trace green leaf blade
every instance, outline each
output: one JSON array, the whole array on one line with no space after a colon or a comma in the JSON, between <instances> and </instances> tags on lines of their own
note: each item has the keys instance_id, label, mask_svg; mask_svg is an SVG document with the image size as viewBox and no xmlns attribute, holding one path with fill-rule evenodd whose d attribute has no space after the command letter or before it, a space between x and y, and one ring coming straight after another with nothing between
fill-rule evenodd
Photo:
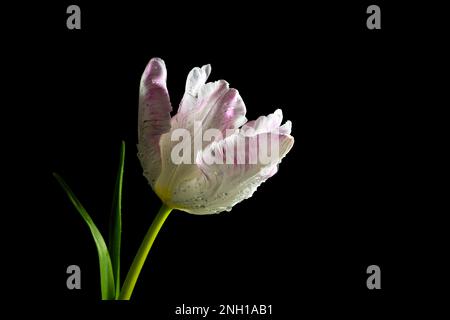
<instances>
[{"instance_id":1,"label":"green leaf blade","mask_svg":"<svg viewBox=\"0 0 450 320\"><path fill-rule=\"evenodd\" d=\"M115 298L115 290L113 272L111 261L107 247L103 238L100 232L87 212L73 192L64 180L57 173L53 173L53 175L64 190L72 203L84 220L88 226L94 239L98 253L100 272L101 288L102 300L111 300Z\"/></svg>"},{"instance_id":2,"label":"green leaf blade","mask_svg":"<svg viewBox=\"0 0 450 320\"><path fill-rule=\"evenodd\" d=\"M111 254L111 258L115 287L115 299L118 299L120 292L120 261L121 239L122 225L121 218L122 196L123 175L124 171L125 151L125 143L123 140L121 144L119 165L114 192L111 215L109 232L109 251Z\"/></svg>"}]
</instances>

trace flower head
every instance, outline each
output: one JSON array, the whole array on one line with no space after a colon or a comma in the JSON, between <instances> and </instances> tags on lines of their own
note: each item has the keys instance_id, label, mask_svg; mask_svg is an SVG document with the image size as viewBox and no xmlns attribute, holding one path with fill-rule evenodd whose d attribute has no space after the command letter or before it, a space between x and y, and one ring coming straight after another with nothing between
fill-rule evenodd
<instances>
[{"instance_id":1,"label":"flower head","mask_svg":"<svg viewBox=\"0 0 450 320\"><path fill-rule=\"evenodd\" d=\"M282 126L282 111L278 110L267 116L262 116L254 121L247 122L245 105L237 90L229 87L228 83L223 80L205 83L211 72L211 65L192 69L187 78L185 92L176 115L171 117L172 108L166 85L167 72L164 61L158 58L152 58L147 66L141 78L140 89L138 131L139 138L138 155L144 170L144 174L154 191L167 206L195 214L207 214L228 211L237 203L252 196L259 185L277 172L279 163L292 147L295 139L290 135L292 122L288 121Z\"/></svg>"}]
</instances>

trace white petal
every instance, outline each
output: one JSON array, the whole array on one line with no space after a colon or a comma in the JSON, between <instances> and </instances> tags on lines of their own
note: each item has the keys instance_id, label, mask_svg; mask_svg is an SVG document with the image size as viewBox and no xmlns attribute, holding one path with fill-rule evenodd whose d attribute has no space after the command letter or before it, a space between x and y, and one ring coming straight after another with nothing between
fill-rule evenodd
<instances>
[{"instance_id":1,"label":"white petal","mask_svg":"<svg viewBox=\"0 0 450 320\"><path fill-rule=\"evenodd\" d=\"M281 109L277 109L274 113L267 116L261 116L256 120L247 122L242 129L244 132L248 132L247 134L251 133L255 134L267 132L271 132L279 128L281 124L282 120L282 113ZM251 128L253 130L248 130Z\"/></svg>"},{"instance_id":2,"label":"white petal","mask_svg":"<svg viewBox=\"0 0 450 320\"><path fill-rule=\"evenodd\" d=\"M279 128L279 132L283 134L289 134L291 133L292 125L291 121L287 120L289 121L286 121L284 125L283 125Z\"/></svg>"},{"instance_id":3,"label":"white petal","mask_svg":"<svg viewBox=\"0 0 450 320\"><path fill-rule=\"evenodd\" d=\"M207 214L228 211L236 204L247 198L251 197L259 185L275 174L279 163L292 147L294 140L290 135L277 135L276 138L279 139L280 147L278 156L270 163L264 164L259 161L254 164L248 164L248 155L238 154L233 157L236 163L230 164L214 164L208 165L198 160L202 175L183 183L183 188L176 194L180 195L174 198L180 209L195 214ZM228 137L222 141L210 145L203 153L207 155L213 154L226 160L226 155L236 149L237 143L242 143L246 145L245 150L249 150L251 145L258 139L258 136L248 137L238 132L233 135ZM247 163L241 164L237 163L239 159L245 159Z\"/></svg>"},{"instance_id":4,"label":"white petal","mask_svg":"<svg viewBox=\"0 0 450 320\"><path fill-rule=\"evenodd\" d=\"M187 78L185 90L186 93L191 95L196 98L200 89L205 83L211 72L211 67L208 63L208 65L205 65L200 68L196 67L190 71Z\"/></svg>"},{"instance_id":5,"label":"white petal","mask_svg":"<svg viewBox=\"0 0 450 320\"><path fill-rule=\"evenodd\" d=\"M212 128L220 130L225 133L226 129L238 128L246 122L245 116L246 112L245 105L237 90L230 88L227 82L223 80L207 83L205 82L211 71L211 67L207 65L200 68L195 68L189 73L186 84L186 91L184 95L177 114L172 121L172 128L183 128L192 129L195 121L201 122L203 131Z\"/></svg>"}]
</instances>

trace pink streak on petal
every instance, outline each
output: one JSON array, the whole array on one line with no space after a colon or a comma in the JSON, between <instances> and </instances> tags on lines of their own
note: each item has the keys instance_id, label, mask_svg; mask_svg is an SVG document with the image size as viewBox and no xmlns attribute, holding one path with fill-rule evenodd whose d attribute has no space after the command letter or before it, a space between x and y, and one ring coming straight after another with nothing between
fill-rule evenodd
<instances>
[{"instance_id":1,"label":"pink streak on petal","mask_svg":"<svg viewBox=\"0 0 450 320\"><path fill-rule=\"evenodd\" d=\"M232 118L234 114L234 110L230 108L230 110L229 108L226 112L226 117L228 118Z\"/></svg>"},{"instance_id":2,"label":"pink streak on petal","mask_svg":"<svg viewBox=\"0 0 450 320\"><path fill-rule=\"evenodd\" d=\"M163 60L158 58L153 58L149 62L142 75L140 86L138 124L138 154L146 176L152 184L160 172L161 164L159 141L162 134L169 132L171 127L170 122L171 118L170 113L172 109L166 85L167 74L165 64Z\"/></svg>"}]
</instances>

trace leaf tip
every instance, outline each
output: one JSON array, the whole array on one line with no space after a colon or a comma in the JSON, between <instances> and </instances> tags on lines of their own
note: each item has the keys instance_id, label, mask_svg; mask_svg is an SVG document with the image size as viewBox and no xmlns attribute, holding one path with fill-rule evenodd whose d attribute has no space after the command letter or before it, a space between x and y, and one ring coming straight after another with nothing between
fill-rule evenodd
<instances>
[{"instance_id":1,"label":"leaf tip","mask_svg":"<svg viewBox=\"0 0 450 320\"><path fill-rule=\"evenodd\" d=\"M56 180L61 181L61 177L58 173L54 172L52 172L52 175Z\"/></svg>"}]
</instances>

